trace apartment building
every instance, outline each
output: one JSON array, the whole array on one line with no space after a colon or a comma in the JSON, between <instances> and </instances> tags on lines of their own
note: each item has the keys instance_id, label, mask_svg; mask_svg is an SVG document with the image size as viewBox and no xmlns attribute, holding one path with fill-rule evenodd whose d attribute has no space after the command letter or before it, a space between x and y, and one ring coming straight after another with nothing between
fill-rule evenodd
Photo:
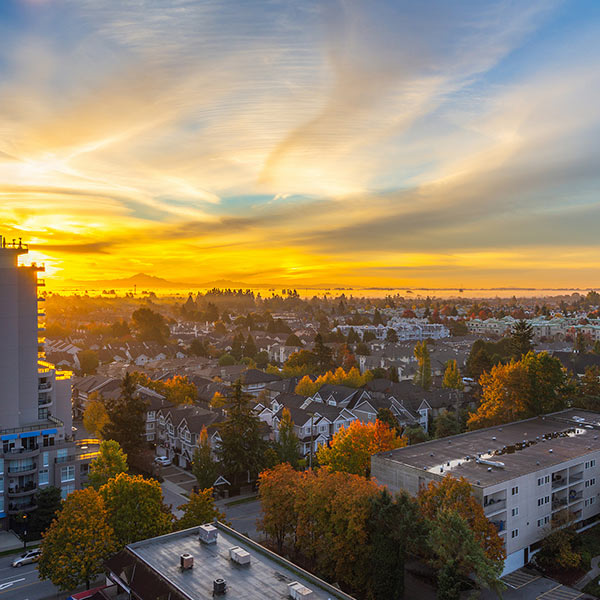
<instances>
[{"instance_id":1,"label":"apartment building","mask_svg":"<svg viewBox=\"0 0 600 600\"><path fill-rule=\"evenodd\" d=\"M539 548L542 540L553 528L561 526L568 519L572 519L580 530L598 521L600 509L600 413L570 409L565 411L449 437L372 456L372 475L380 483L395 491L403 489L414 495L431 481L440 481L446 476L463 477L471 484L474 495L482 504L486 515L496 526L506 548L505 574L524 566Z\"/></svg>"},{"instance_id":2,"label":"apartment building","mask_svg":"<svg viewBox=\"0 0 600 600\"><path fill-rule=\"evenodd\" d=\"M392 317L387 325L339 325L333 330L340 332L346 336L353 330L362 336L365 332L369 332L375 335L376 339L381 340L386 339L389 329L395 330L398 341L419 341L427 339L442 339L450 336L449 328L442 324L432 324L426 319Z\"/></svg>"},{"instance_id":3,"label":"apartment building","mask_svg":"<svg viewBox=\"0 0 600 600\"><path fill-rule=\"evenodd\" d=\"M43 331L44 323L43 298L38 298L38 289L45 284L37 275L44 268L33 263L29 266L19 265L19 257L27 254L28 248L19 241L8 241L0 236L0 329L2 333L0 347L0 490L0 528L10 528L10 517L35 510L35 493L44 486L53 485L62 489L63 498L80 486L87 476L88 463L95 456L93 447L85 440L78 444L73 438L71 407L71 372L57 370L45 360Z\"/></svg>"}]
</instances>

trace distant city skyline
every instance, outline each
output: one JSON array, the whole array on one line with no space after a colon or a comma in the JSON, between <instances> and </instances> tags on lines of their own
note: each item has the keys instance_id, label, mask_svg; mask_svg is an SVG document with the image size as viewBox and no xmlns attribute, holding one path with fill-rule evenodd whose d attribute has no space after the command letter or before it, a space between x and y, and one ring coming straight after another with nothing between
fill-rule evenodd
<instances>
[{"instance_id":1,"label":"distant city skyline","mask_svg":"<svg viewBox=\"0 0 600 600\"><path fill-rule=\"evenodd\" d=\"M488 287L587 288L600 286L599 200L600 112L600 4L590 1L339 2L142 0L134 4L100 0L5 0L0 5L0 217L3 235L30 243L30 258L47 263L47 275L55 281L125 278L141 272L180 282L202 282L220 279L293 287L316 285L404 287Z\"/></svg>"}]
</instances>

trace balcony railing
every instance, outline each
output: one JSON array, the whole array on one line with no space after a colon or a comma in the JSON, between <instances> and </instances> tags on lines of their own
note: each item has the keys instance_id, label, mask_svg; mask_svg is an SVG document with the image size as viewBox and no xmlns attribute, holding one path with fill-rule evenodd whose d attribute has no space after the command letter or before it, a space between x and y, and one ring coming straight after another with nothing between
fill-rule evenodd
<instances>
[{"instance_id":1,"label":"balcony railing","mask_svg":"<svg viewBox=\"0 0 600 600\"><path fill-rule=\"evenodd\" d=\"M50 383L40 383L38 386L38 390L43 391L52 389L52 384Z\"/></svg>"},{"instance_id":2,"label":"balcony railing","mask_svg":"<svg viewBox=\"0 0 600 600\"><path fill-rule=\"evenodd\" d=\"M33 499L29 503L19 504L9 503L8 508L8 514L17 514L20 512L29 512L33 510L37 509L37 505Z\"/></svg>"},{"instance_id":3,"label":"balcony railing","mask_svg":"<svg viewBox=\"0 0 600 600\"><path fill-rule=\"evenodd\" d=\"M506 509L506 500L502 499L498 500L491 500L486 504L484 506L484 510L486 515L488 515L498 511Z\"/></svg>"},{"instance_id":4,"label":"balcony railing","mask_svg":"<svg viewBox=\"0 0 600 600\"><path fill-rule=\"evenodd\" d=\"M569 483L572 483L580 481L583 479L583 473L578 473L570 475L569 479Z\"/></svg>"},{"instance_id":5,"label":"balcony railing","mask_svg":"<svg viewBox=\"0 0 600 600\"><path fill-rule=\"evenodd\" d=\"M33 463L26 465L9 465L8 469L8 473L12 474L15 473L19 473L32 472L37 470L37 463Z\"/></svg>"},{"instance_id":6,"label":"balcony railing","mask_svg":"<svg viewBox=\"0 0 600 600\"><path fill-rule=\"evenodd\" d=\"M557 478L552 480L552 489L554 489L562 487L566 485L567 485L567 478L565 477L559 477Z\"/></svg>"}]
</instances>

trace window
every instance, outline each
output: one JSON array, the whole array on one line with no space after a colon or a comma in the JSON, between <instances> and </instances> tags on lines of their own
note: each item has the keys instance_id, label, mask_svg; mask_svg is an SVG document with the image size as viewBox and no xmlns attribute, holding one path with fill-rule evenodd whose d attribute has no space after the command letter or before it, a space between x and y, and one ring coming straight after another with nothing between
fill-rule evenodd
<instances>
[{"instance_id":1,"label":"window","mask_svg":"<svg viewBox=\"0 0 600 600\"><path fill-rule=\"evenodd\" d=\"M550 483L550 475L546 475L544 479L545 483L546 484Z\"/></svg>"},{"instance_id":2,"label":"window","mask_svg":"<svg viewBox=\"0 0 600 600\"><path fill-rule=\"evenodd\" d=\"M519 492L519 490L518 486L516 486L512 488L511 493L513 496L518 494Z\"/></svg>"},{"instance_id":3,"label":"window","mask_svg":"<svg viewBox=\"0 0 600 600\"><path fill-rule=\"evenodd\" d=\"M147 420L150 421L154 421L155 419L155 411L149 411L147 414Z\"/></svg>"},{"instance_id":4,"label":"window","mask_svg":"<svg viewBox=\"0 0 600 600\"><path fill-rule=\"evenodd\" d=\"M584 468L587 469L590 467L590 463L591 462L587 461L586 460Z\"/></svg>"},{"instance_id":5,"label":"window","mask_svg":"<svg viewBox=\"0 0 600 600\"><path fill-rule=\"evenodd\" d=\"M595 503L596 499L597 498L593 497L588 500L590 500L589 503L591 505Z\"/></svg>"},{"instance_id":6,"label":"window","mask_svg":"<svg viewBox=\"0 0 600 600\"><path fill-rule=\"evenodd\" d=\"M49 483L49 473L48 469L44 469L44 470L39 471L38 480L38 484L41 486Z\"/></svg>"},{"instance_id":7,"label":"window","mask_svg":"<svg viewBox=\"0 0 600 600\"><path fill-rule=\"evenodd\" d=\"M546 497L542 497L538 498L537 502L538 506L541 506L550 502L550 497L548 496L544 496Z\"/></svg>"},{"instance_id":8,"label":"window","mask_svg":"<svg viewBox=\"0 0 600 600\"><path fill-rule=\"evenodd\" d=\"M596 463L596 460L594 459L593 458L590 462L590 467L595 467Z\"/></svg>"},{"instance_id":9,"label":"window","mask_svg":"<svg viewBox=\"0 0 600 600\"><path fill-rule=\"evenodd\" d=\"M550 497L548 496L547 495L544 499L544 503L546 503L546 504L550 502Z\"/></svg>"},{"instance_id":10,"label":"window","mask_svg":"<svg viewBox=\"0 0 600 600\"><path fill-rule=\"evenodd\" d=\"M75 491L75 484L68 484L66 485L61 487L61 497L62 499L66 499L68 495Z\"/></svg>"},{"instance_id":11,"label":"window","mask_svg":"<svg viewBox=\"0 0 600 600\"><path fill-rule=\"evenodd\" d=\"M48 467L49 465L49 454L48 452L44 452L43 454L42 452L42 463L44 467Z\"/></svg>"},{"instance_id":12,"label":"window","mask_svg":"<svg viewBox=\"0 0 600 600\"><path fill-rule=\"evenodd\" d=\"M519 534L519 530L517 529L511 531L511 538L517 538Z\"/></svg>"},{"instance_id":13,"label":"window","mask_svg":"<svg viewBox=\"0 0 600 600\"><path fill-rule=\"evenodd\" d=\"M67 453L67 449L59 449L57 452L56 462L60 463L62 462L66 462L68 458Z\"/></svg>"},{"instance_id":14,"label":"window","mask_svg":"<svg viewBox=\"0 0 600 600\"><path fill-rule=\"evenodd\" d=\"M596 480L595 478L591 478L590 481L590 486L594 485L596 484Z\"/></svg>"},{"instance_id":15,"label":"window","mask_svg":"<svg viewBox=\"0 0 600 600\"><path fill-rule=\"evenodd\" d=\"M539 527L543 526L543 519L538 519L537 522L537 526Z\"/></svg>"},{"instance_id":16,"label":"window","mask_svg":"<svg viewBox=\"0 0 600 600\"><path fill-rule=\"evenodd\" d=\"M543 485L544 481L544 478L542 477L537 479L537 485L539 486Z\"/></svg>"},{"instance_id":17,"label":"window","mask_svg":"<svg viewBox=\"0 0 600 600\"><path fill-rule=\"evenodd\" d=\"M1 495L0 498L0 513L4 512L4 499Z\"/></svg>"},{"instance_id":18,"label":"window","mask_svg":"<svg viewBox=\"0 0 600 600\"><path fill-rule=\"evenodd\" d=\"M511 512L511 516L513 516L513 517L517 516L519 512L519 508L518 507L514 507Z\"/></svg>"},{"instance_id":19,"label":"window","mask_svg":"<svg viewBox=\"0 0 600 600\"><path fill-rule=\"evenodd\" d=\"M0 458L0 475L4 473L4 459Z\"/></svg>"},{"instance_id":20,"label":"window","mask_svg":"<svg viewBox=\"0 0 600 600\"><path fill-rule=\"evenodd\" d=\"M68 466L66 466L61 468L61 482L73 481L75 478L75 467L72 465Z\"/></svg>"}]
</instances>

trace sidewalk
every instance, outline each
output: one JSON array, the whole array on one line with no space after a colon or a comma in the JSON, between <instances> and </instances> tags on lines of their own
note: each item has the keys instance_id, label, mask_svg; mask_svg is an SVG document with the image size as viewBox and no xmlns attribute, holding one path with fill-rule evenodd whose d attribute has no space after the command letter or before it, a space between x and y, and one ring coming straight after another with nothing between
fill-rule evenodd
<instances>
[{"instance_id":1,"label":"sidewalk","mask_svg":"<svg viewBox=\"0 0 600 600\"><path fill-rule=\"evenodd\" d=\"M591 581L595 579L600 578L600 556L597 556L591 559L591 568L585 576L576 583L573 587L579 590L581 590Z\"/></svg>"},{"instance_id":2,"label":"sidewalk","mask_svg":"<svg viewBox=\"0 0 600 600\"><path fill-rule=\"evenodd\" d=\"M9 531L0 531L0 552L2 552L15 549L19 549L23 548L23 541L16 536L13 532Z\"/></svg>"}]
</instances>

